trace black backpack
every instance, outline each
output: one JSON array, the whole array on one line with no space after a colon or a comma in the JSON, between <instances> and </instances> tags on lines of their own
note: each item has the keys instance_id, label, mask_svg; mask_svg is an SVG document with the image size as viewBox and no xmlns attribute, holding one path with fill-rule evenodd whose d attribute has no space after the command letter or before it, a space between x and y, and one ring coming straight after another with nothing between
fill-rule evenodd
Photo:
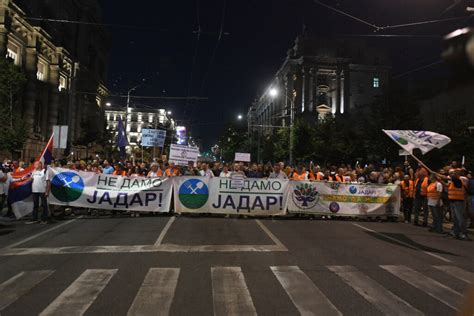
<instances>
[{"instance_id":1,"label":"black backpack","mask_svg":"<svg viewBox=\"0 0 474 316\"><path fill-rule=\"evenodd\" d=\"M468 195L474 195L474 179L470 179L468 183L468 185L467 189Z\"/></svg>"}]
</instances>

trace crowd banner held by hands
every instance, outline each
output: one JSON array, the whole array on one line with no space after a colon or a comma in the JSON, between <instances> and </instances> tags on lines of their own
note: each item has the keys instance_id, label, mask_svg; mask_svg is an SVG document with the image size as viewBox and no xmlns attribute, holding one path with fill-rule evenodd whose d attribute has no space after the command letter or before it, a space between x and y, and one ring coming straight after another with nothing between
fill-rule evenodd
<instances>
[{"instance_id":1,"label":"crowd banner held by hands","mask_svg":"<svg viewBox=\"0 0 474 316\"><path fill-rule=\"evenodd\" d=\"M249 153L237 153L236 151L234 161L239 162L251 162L251 154Z\"/></svg>"},{"instance_id":2,"label":"crowd banner held by hands","mask_svg":"<svg viewBox=\"0 0 474 316\"><path fill-rule=\"evenodd\" d=\"M245 179L243 187L239 184L234 186L231 179L227 178L186 177L174 178L175 208L177 213L203 213L255 215L259 216L266 215L285 215L289 184L288 180Z\"/></svg>"},{"instance_id":3,"label":"crowd banner held by hands","mask_svg":"<svg viewBox=\"0 0 474 316\"><path fill-rule=\"evenodd\" d=\"M197 147L191 147L183 145L173 144L172 143L170 147L169 162L173 162L177 165L182 166L187 166L188 162L192 160L195 164L196 163L199 155L199 148Z\"/></svg>"},{"instance_id":4,"label":"crowd banner held by hands","mask_svg":"<svg viewBox=\"0 0 474 316\"><path fill-rule=\"evenodd\" d=\"M49 199L49 203L55 205L69 206L89 208L128 211L153 212L160 212L164 213L169 212L171 208L172 182L171 178L159 179L161 178L128 177L116 176L58 168L50 168L48 170L51 183L51 191Z\"/></svg>"},{"instance_id":5,"label":"crowd banner held by hands","mask_svg":"<svg viewBox=\"0 0 474 316\"><path fill-rule=\"evenodd\" d=\"M288 212L293 213L316 214L324 215L347 216L379 216L398 217L400 212L400 187L396 185L358 184L330 182L291 181L290 184L288 202Z\"/></svg>"},{"instance_id":6,"label":"crowd banner held by hands","mask_svg":"<svg viewBox=\"0 0 474 316\"><path fill-rule=\"evenodd\" d=\"M425 154L432 150L436 148L440 149L451 142L451 139L447 136L429 131L401 130L383 130L387 135L401 147L412 155L414 149L420 149L423 154Z\"/></svg>"},{"instance_id":7,"label":"crowd banner held by hands","mask_svg":"<svg viewBox=\"0 0 474 316\"><path fill-rule=\"evenodd\" d=\"M165 130L153 129L144 129L146 128L142 129L142 139L141 137L142 146L147 147L163 147L165 142L166 136L166 132Z\"/></svg>"}]
</instances>

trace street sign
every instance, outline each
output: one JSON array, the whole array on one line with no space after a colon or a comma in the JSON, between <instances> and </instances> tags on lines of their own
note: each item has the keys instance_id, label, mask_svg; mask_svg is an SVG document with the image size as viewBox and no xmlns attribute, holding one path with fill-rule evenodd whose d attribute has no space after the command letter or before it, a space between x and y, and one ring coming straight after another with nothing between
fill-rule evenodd
<instances>
[{"instance_id":1,"label":"street sign","mask_svg":"<svg viewBox=\"0 0 474 316\"><path fill-rule=\"evenodd\" d=\"M166 131L164 130L152 129L142 129L142 136L141 143L142 141L142 146L147 147L163 147L165 142L166 136Z\"/></svg>"},{"instance_id":2,"label":"street sign","mask_svg":"<svg viewBox=\"0 0 474 316\"><path fill-rule=\"evenodd\" d=\"M53 141L53 148L60 149L64 149L67 147L68 131L68 126L64 126L54 125L53 128L53 134L54 132Z\"/></svg>"},{"instance_id":3,"label":"street sign","mask_svg":"<svg viewBox=\"0 0 474 316\"><path fill-rule=\"evenodd\" d=\"M170 150L169 161L181 166L187 166L188 162L192 160L195 164L196 163L199 155L199 148L197 147L190 147L183 145L171 144Z\"/></svg>"},{"instance_id":4,"label":"street sign","mask_svg":"<svg viewBox=\"0 0 474 316\"><path fill-rule=\"evenodd\" d=\"M234 161L241 162L250 162L251 160L251 154L249 153L235 153L235 157Z\"/></svg>"}]
</instances>

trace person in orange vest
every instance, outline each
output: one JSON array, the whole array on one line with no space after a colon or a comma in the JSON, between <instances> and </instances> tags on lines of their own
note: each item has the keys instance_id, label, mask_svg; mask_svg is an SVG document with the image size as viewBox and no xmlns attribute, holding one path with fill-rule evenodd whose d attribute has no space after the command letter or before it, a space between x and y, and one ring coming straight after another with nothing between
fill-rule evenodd
<instances>
[{"instance_id":1,"label":"person in orange vest","mask_svg":"<svg viewBox=\"0 0 474 316\"><path fill-rule=\"evenodd\" d=\"M462 180L460 179L461 175L461 172L458 168L457 170L451 169L449 172L450 181L444 184L448 189L448 197L450 206L454 219L454 223L450 235L457 239L464 240L470 240L467 234L466 222L464 217L466 194L466 188Z\"/></svg>"},{"instance_id":2,"label":"person in orange vest","mask_svg":"<svg viewBox=\"0 0 474 316\"><path fill-rule=\"evenodd\" d=\"M166 169L165 173L167 177L175 177L180 175L180 173L179 168L176 167L174 162L169 162L169 168Z\"/></svg>"},{"instance_id":3,"label":"person in orange vest","mask_svg":"<svg viewBox=\"0 0 474 316\"><path fill-rule=\"evenodd\" d=\"M338 172L335 176L335 181L343 183L344 181L345 183L344 175L344 171L341 167L340 169L339 167Z\"/></svg>"},{"instance_id":4,"label":"person in orange vest","mask_svg":"<svg viewBox=\"0 0 474 316\"><path fill-rule=\"evenodd\" d=\"M437 180L436 176L433 173L430 177L430 183L427 189L427 203L428 207L431 212L433 219L433 226L428 230L431 232L435 232L441 234L443 233L443 218L441 208L442 204L441 199L441 194L443 191L443 186L441 182Z\"/></svg>"},{"instance_id":5,"label":"person in orange vest","mask_svg":"<svg viewBox=\"0 0 474 316\"><path fill-rule=\"evenodd\" d=\"M314 167L313 167L312 163L310 167L309 179L312 181L320 181L324 180L324 174L321 172L320 167L319 165Z\"/></svg>"},{"instance_id":6,"label":"person in orange vest","mask_svg":"<svg viewBox=\"0 0 474 316\"><path fill-rule=\"evenodd\" d=\"M158 177L163 177L163 172L160 167L159 169L159 164L155 162L151 164L150 170L147 175L147 177L151 178Z\"/></svg>"},{"instance_id":7,"label":"person in orange vest","mask_svg":"<svg viewBox=\"0 0 474 316\"><path fill-rule=\"evenodd\" d=\"M118 162L115 166L114 171L112 174L112 175L117 176L127 176L127 173L125 169L124 171L124 167L123 164L119 163Z\"/></svg>"},{"instance_id":8,"label":"person in orange vest","mask_svg":"<svg viewBox=\"0 0 474 316\"><path fill-rule=\"evenodd\" d=\"M291 180L308 180L308 175L306 171L304 170L303 166L300 165L296 168L298 169L294 171L292 175Z\"/></svg>"},{"instance_id":9,"label":"person in orange vest","mask_svg":"<svg viewBox=\"0 0 474 316\"><path fill-rule=\"evenodd\" d=\"M405 175L403 180L400 184L402 191L401 190L402 200L402 205L405 222L406 223L411 223L411 216L413 207L414 193L414 182L410 179L409 175Z\"/></svg>"},{"instance_id":10,"label":"person in orange vest","mask_svg":"<svg viewBox=\"0 0 474 316\"><path fill-rule=\"evenodd\" d=\"M427 195L427 190L429 183L428 172L425 168L421 167L416 171L416 179L414 185L415 194L414 195L414 225L419 227L419 218L420 212L423 208L423 227L427 227L428 218Z\"/></svg>"}]
</instances>

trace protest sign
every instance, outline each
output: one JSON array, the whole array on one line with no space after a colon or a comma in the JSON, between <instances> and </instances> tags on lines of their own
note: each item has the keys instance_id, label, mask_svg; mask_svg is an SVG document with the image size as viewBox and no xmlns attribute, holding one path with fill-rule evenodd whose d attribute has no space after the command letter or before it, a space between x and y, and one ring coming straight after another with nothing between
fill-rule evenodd
<instances>
[{"instance_id":1,"label":"protest sign","mask_svg":"<svg viewBox=\"0 0 474 316\"><path fill-rule=\"evenodd\" d=\"M322 214L341 216L339 215L366 216L391 216L398 217L400 208L400 189L398 185L355 184L334 182L320 181L313 182L305 181L291 181L288 200L288 212L293 213Z\"/></svg>"},{"instance_id":2,"label":"protest sign","mask_svg":"<svg viewBox=\"0 0 474 316\"><path fill-rule=\"evenodd\" d=\"M199 154L199 148L197 147L191 147L183 145L172 144L170 150L169 161L181 166L187 166L188 162L190 161L197 162L197 161Z\"/></svg>"},{"instance_id":3,"label":"protest sign","mask_svg":"<svg viewBox=\"0 0 474 316\"><path fill-rule=\"evenodd\" d=\"M286 211L287 190L289 181L285 180L249 179L244 180L243 186L234 187L232 183L232 179L226 178L184 177L174 178L175 202L175 206L176 212L233 214L256 215L284 215Z\"/></svg>"},{"instance_id":4,"label":"protest sign","mask_svg":"<svg viewBox=\"0 0 474 316\"><path fill-rule=\"evenodd\" d=\"M141 140L142 146L147 147L163 147L165 142L166 136L166 131L164 130L152 129L142 129L142 136Z\"/></svg>"},{"instance_id":5,"label":"protest sign","mask_svg":"<svg viewBox=\"0 0 474 316\"><path fill-rule=\"evenodd\" d=\"M168 179L136 177L126 177L92 173L58 168L49 168L51 183L51 193L49 199L49 203L54 205L71 206L90 208L117 210L125 210L147 212L169 212L172 192L172 179Z\"/></svg>"},{"instance_id":6,"label":"protest sign","mask_svg":"<svg viewBox=\"0 0 474 316\"><path fill-rule=\"evenodd\" d=\"M237 153L236 151L234 161L239 162L250 162L251 160L251 154L249 153Z\"/></svg>"}]
</instances>

